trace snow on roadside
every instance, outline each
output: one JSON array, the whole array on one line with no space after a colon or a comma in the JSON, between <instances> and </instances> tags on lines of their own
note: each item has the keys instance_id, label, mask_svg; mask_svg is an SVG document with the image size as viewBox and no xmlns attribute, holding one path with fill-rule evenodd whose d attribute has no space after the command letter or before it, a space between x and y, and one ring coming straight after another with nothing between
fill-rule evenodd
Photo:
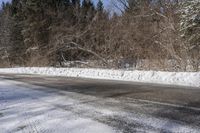
<instances>
[{"instance_id":1,"label":"snow on roadside","mask_svg":"<svg viewBox=\"0 0 200 133\"><path fill-rule=\"evenodd\" d=\"M171 72L151 71L136 71L138 70L132 71L119 70L105 69L94 69L74 68L63 68L43 67L24 67L20 68L4 68L0 69L0 73L5 73L26 74L36 74L52 76L59 76L74 77L85 78L100 79L113 80L130 81L137 82L154 83L163 84L178 85L196 87L200 88L200 72Z\"/></svg>"}]
</instances>

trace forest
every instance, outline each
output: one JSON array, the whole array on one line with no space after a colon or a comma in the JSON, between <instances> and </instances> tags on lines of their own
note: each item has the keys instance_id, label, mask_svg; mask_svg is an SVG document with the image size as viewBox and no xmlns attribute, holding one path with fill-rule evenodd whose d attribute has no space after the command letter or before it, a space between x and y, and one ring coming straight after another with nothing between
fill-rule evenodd
<instances>
[{"instance_id":1,"label":"forest","mask_svg":"<svg viewBox=\"0 0 200 133\"><path fill-rule=\"evenodd\" d=\"M152 70L175 71L200 71L200 0L112 0L111 5L117 12L104 8L104 3L99 0L96 6L91 0L12 0L10 3L3 3L0 12L0 67L15 67L19 66L28 67L34 66L39 67L45 66L60 67L83 67L102 68L125 69Z\"/></svg>"}]
</instances>

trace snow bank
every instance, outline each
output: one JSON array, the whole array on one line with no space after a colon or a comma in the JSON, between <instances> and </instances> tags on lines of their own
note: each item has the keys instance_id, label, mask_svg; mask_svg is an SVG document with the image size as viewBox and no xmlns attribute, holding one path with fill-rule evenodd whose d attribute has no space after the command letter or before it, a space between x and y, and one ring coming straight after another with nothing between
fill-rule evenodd
<instances>
[{"instance_id":1,"label":"snow bank","mask_svg":"<svg viewBox=\"0 0 200 133\"><path fill-rule=\"evenodd\" d=\"M131 81L135 82L156 83L163 84L178 85L195 87L199 87L200 89L200 72L171 72L151 71L128 71L122 70L102 69L93 69L73 68L62 68L42 67L27 67L25 68L8 68L0 69L0 73L6 73L27 74L36 74L52 76L60 76L73 77L86 78L99 79L114 80Z\"/></svg>"}]
</instances>

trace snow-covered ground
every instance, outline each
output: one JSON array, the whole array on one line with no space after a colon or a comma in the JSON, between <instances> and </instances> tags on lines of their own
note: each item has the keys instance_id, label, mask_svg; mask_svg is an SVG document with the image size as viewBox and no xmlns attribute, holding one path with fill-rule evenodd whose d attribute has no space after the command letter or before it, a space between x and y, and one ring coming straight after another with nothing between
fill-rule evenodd
<instances>
[{"instance_id":1,"label":"snow-covered ground","mask_svg":"<svg viewBox=\"0 0 200 133\"><path fill-rule=\"evenodd\" d=\"M36 74L52 76L59 76L74 77L87 78L98 79L115 80L130 81L137 82L154 83L163 84L178 85L196 87L200 88L200 72L171 72L151 71L136 71L138 70L132 71L119 70L105 69L94 69L74 68L62 68L42 67L28 67L24 68L8 68L0 69L0 73L5 73L26 74Z\"/></svg>"},{"instance_id":2,"label":"snow-covered ground","mask_svg":"<svg viewBox=\"0 0 200 133\"><path fill-rule=\"evenodd\" d=\"M48 88L12 81L0 79L0 133L28 133L26 132L34 133L78 133L99 133L128 132L157 132L192 133L197 133L200 131L199 127L173 120L168 119L164 117L146 114L142 113L142 110L149 110L149 109L155 113L161 110L166 110L170 106L164 107L156 105L151 108L152 104L143 103L135 101L131 101L130 103L125 102L121 99L106 98L102 97L97 97L90 95L85 95L85 94ZM133 108L132 112L127 112L124 107ZM133 113L134 109L139 110L141 112L134 111Z\"/></svg>"},{"instance_id":3,"label":"snow-covered ground","mask_svg":"<svg viewBox=\"0 0 200 133\"><path fill-rule=\"evenodd\" d=\"M50 92L46 92L34 90L38 87L36 86L27 85L30 87L21 87L25 84L21 83L12 81L2 80L0 82L0 132L3 133L62 133L114 133L114 130L110 127L104 124L89 118L80 117L79 115L66 110L60 108L63 106L67 107L74 104L79 103L78 99L72 99L69 97L62 96L58 94Z\"/></svg>"}]
</instances>

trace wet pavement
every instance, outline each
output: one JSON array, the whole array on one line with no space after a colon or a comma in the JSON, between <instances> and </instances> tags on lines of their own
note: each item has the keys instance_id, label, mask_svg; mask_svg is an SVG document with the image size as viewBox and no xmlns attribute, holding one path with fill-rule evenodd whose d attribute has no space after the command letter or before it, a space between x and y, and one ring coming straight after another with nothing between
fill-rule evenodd
<instances>
[{"instance_id":1,"label":"wet pavement","mask_svg":"<svg viewBox=\"0 0 200 133\"><path fill-rule=\"evenodd\" d=\"M0 74L0 82L11 82L12 86L17 86L19 92L13 93L11 96L12 89L8 90L9 97L1 94L6 93L6 89L0 87L0 100L2 105L0 109L0 124L4 123L6 112L12 111L7 109L9 107L23 103L23 106L26 98L23 98L25 91L27 98L36 99L38 104L44 104L48 107L53 106L53 110L62 110L63 115L62 117L67 121L71 121L78 118L90 120L92 124L96 122L103 124L99 127L105 128L109 127L113 130L104 130L104 132L123 132L127 133L138 132L200 132L200 88L151 84L146 84L129 82L113 81L99 80L83 79L60 77L48 77L36 75L22 75ZM35 131L40 132L75 132L77 131L69 129L65 122L59 127L64 130L47 130L51 127L40 126L44 125L45 121L42 123L35 126L41 127ZM19 130L12 130L18 132L26 132L34 129L25 127L31 127L33 123L29 122L29 125L25 124L12 127L15 128L24 127ZM65 117L65 112L71 113L72 115L76 115L77 118L70 118L69 120L67 114ZM17 96L21 97L18 103L13 102L12 106L8 103L14 101ZM24 105L24 112L31 109ZM0 129L5 129L2 131L7 132L6 127L0 126ZM31 99L30 104L36 105ZM31 95L32 92L37 93L37 95ZM45 115L46 109L41 112ZM58 119L56 116L50 120ZM86 132L90 132L92 130L83 130ZM45 101L40 99L46 97ZM37 109L37 107L32 107L33 109ZM54 99L59 97L61 99ZM20 107L18 105L15 109ZM33 118L38 116L36 114ZM18 112L14 113L18 115ZM85 125L87 128L89 125ZM17 118L19 118L20 114Z\"/></svg>"}]
</instances>

